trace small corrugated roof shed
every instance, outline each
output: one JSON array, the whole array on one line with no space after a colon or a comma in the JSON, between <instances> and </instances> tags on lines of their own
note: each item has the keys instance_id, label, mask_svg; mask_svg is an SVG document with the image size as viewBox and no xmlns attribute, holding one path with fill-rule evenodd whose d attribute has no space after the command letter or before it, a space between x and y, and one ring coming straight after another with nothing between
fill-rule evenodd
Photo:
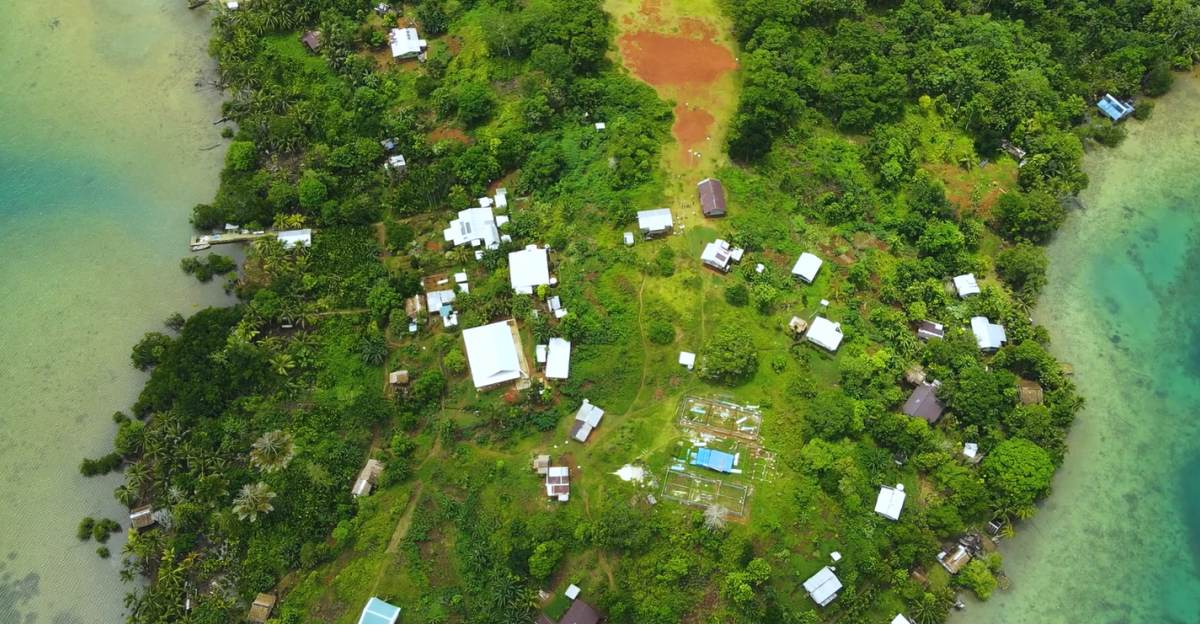
<instances>
[{"instance_id":1,"label":"small corrugated roof shed","mask_svg":"<svg viewBox=\"0 0 1200 630\"><path fill-rule=\"evenodd\" d=\"M153 516L153 508L149 505L143 505L133 509L129 515L131 527L134 531L142 531L151 527L155 524Z\"/></svg>"},{"instance_id":2,"label":"small corrugated roof shed","mask_svg":"<svg viewBox=\"0 0 1200 630\"><path fill-rule=\"evenodd\" d=\"M406 170L406 161L404 155L392 155L387 158L386 165L387 168L395 170L402 173Z\"/></svg>"},{"instance_id":3,"label":"small corrugated roof shed","mask_svg":"<svg viewBox=\"0 0 1200 630\"><path fill-rule=\"evenodd\" d=\"M698 183L698 190L702 212L705 217L717 217L726 215L726 202L722 184L718 180L711 178L707 178Z\"/></svg>"},{"instance_id":4,"label":"small corrugated roof shed","mask_svg":"<svg viewBox=\"0 0 1200 630\"><path fill-rule=\"evenodd\" d=\"M554 379L567 379L569 376L569 370L571 350L571 342L561 338L551 338L548 343L548 348L546 365L544 373L547 378Z\"/></svg>"},{"instance_id":5,"label":"small corrugated roof shed","mask_svg":"<svg viewBox=\"0 0 1200 630\"><path fill-rule=\"evenodd\" d=\"M730 472L734 469L736 461L735 455L718 450L700 447L693 456L691 462L694 465L725 473Z\"/></svg>"},{"instance_id":6,"label":"small corrugated roof shed","mask_svg":"<svg viewBox=\"0 0 1200 630\"><path fill-rule=\"evenodd\" d=\"M533 244L520 251L508 253L510 282L514 292L520 294L531 295L536 287L550 284L550 278L548 266L548 251Z\"/></svg>"},{"instance_id":7,"label":"small corrugated roof shed","mask_svg":"<svg viewBox=\"0 0 1200 630\"><path fill-rule=\"evenodd\" d=\"M807 332L806 338L813 343L832 352L836 351L843 339L844 335L840 327L840 323L833 322L823 317L818 316L814 319Z\"/></svg>"},{"instance_id":8,"label":"small corrugated roof shed","mask_svg":"<svg viewBox=\"0 0 1200 630\"><path fill-rule=\"evenodd\" d=\"M634 234L631 232L625 232L623 235L623 241L626 246L631 246L635 244Z\"/></svg>"},{"instance_id":9,"label":"small corrugated roof shed","mask_svg":"<svg viewBox=\"0 0 1200 630\"><path fill-rule=\"evenodd\" d=\"M550 456L546 454L542 454L536 456L533 460L532 465L533 469L540 475L546 475L550 466L551 460Z\"/></svg>"},{"instance_id":10,"label":"small corrugated roof shed","mask_svg":"<svg viewBox=\"0 0 1200 630\"><path fill-rule=\"evenodd\" d=\"M977 443L968 442L964 444L962 452L963 456L969 459L973 460L977 457L979 448Z\"/></svg>"},{"instance_id":11,"label":"small corrugated roof shed","mask_svg":"<svg viewBox=\"0 0 1200 630\"><path fill-rule=\"evenodd\" d=\"M792 274L798 277L807 283L811 284L814 280L823 262L820 258L813 254L808 252L803 252L800 256L792 269Z\"/></svg>"},{"instance_id":12,"label":"small corrugated roof shed","mask_svg":"<svg viewBox=\"0 0 1200 630\"><path fill-rule=\"evenodd\" d=\"M923 384L916 387L902 408L903 412L908 416L923 418L932 423L936 422L944 412L944 407L936 395L936 388L929 384Z\"/></svg>"},{"instance_id":13,"label":"small corrugated roof shed","mask_svg":"<svg viewBox=\"0 0 1200 630\"><path fill-rule=\"evenodd\" d=\"M389 384L393 386L398 386L407 385L409 382L409 374L407 370L398 370L390 373L389 376Z\"/></svg>"},{"instance_id":14,"label":"small corrugated roof shed","mask_svg":"<svg viewBox=\"0 0 1200 630\"><path fill-rule=\"evenodd\" d=\"M793 316L790 320L788 326L791 332L796 335L802 335L806 332L808 325L806 321L798 316Z\"/></svg>"},{"instance_id":15,"label":"small corrugated roof shed","mask_svg":"<svg viewBox=\"0 0 1200 630\"><path fill-rule=\"evenodd\" d=\"M316 52L321 48L321 33L318 31L306 31L300 39L302 43L311 51Z\"/></svg>"},{"instance_id":16,"label":"small corrugated roof shed","mask_svg":"<svg viewBox=\"0 0 1200 630\"><path fill-rule=\"evenodd\" d=\"M365 496L371 493L374 484L383 470L383 466L381 462L375 459L369 459L364 466L356 480L352 490L352 496L357 497Z\"/></svg>"},{"instance_id":17,"label":"small corrugated roof shed","mask_svg":"<svg viewBox=\"0 0 1200 630\"><path fill-rule=\"evenodd\" d=\"M547 472L545 484L547 496L551 498L556 498L561 502L569 501L569 468L562 466L557 467L550 467Z\"/></svg>"},{"instance_id":18,"label":"small corrugated roof shed","mask_svg":"<svg viewBox=\"0 0 1200 630\"><path fill-rule=\"evenodd\" d=\"M977 280L973 274L965 274L953 277L953 281L957 294L961 297L966 297L970 295L979 294L980 290Z\"/></svg>"},{"instance_id":19,"label":"small corrugated roof shed","mask_svg":"<svg viewBox=\"0 0 1200 630\"><path fill-rule=\"evenodd\" d=\"M1042 387L1038 382L1022 378L1018 379L1018 386L1019 400L1024 405L1042 404L1044 400L1044 392Z\"/></svg>"},{"instance_id":20,"label":"small corrugated roof shed","mask_svg":"<svg viewBox=\"0 0 1200 630\"><path fill-rule=\"evenodd\" d=\"M906 495L902 484L898 484L894 487L882 486L875 507L875 512L889 519L894 521L898 520L902 510Z\"/></svg>"},{"instance_id":21,"label":"small corrugated roof shed","mask_svg":"<svg viewBox=\"0 0 1200 630\"><path fill-rule=\"evenodd\" d=\"M920 322L917 328L917 333L918 338L924 340L944 338L945 331L942 324L926 320Z\"/></svg>"},{"instance_id":22,"label":"small corrugated roof shed","mask_svg":"<svg viewBox=\"0 0 1200 630\"><path fill-rule=\"evenodd\" d=\"M977 340L978 347L982 350L986 350L993 351L999 349L1007 340L1005 329L1001 325L990 323L987 317L981 316L971 317L971 328L973 333Z\"/></svg>"},{"instance_id":23,"label":"small corrugated roof shed","mask_svg":"<svg viewBox=\"0 0 1200 630\"><path fill-rule=\"evenodd\" d=\"M567 598L572 600L576 599L581 592L581 588L574 584L570 584L564 593Z\"/></svg>"},{"instance_id":24,"label":"small corrugated roof shed","mask_svg":"<svg viewBox=\"0 0 1200 630\"><path fill-rule=\"evenodd\" d=\"M639 211L637 214L637 218L639 229L645 234L651 235L663 233L670 231L673 225L673 220L670 208L660 208L658 209Z\"/></svg>"},{"instance_id":25,"label":"small corrugated roof shed","mask_svg":"<svg viewBox=\"0 0 1200 630\"><path fill-rule=\"evenodd\" d=\"M834 600L842 585L831 567L826 566L803 583L805 589L813 600L820 606L825 606Z\"/></svg>"},{"instance_id":26,"label":"small corrugated roof shed","mask_svg":"<svg viewBox=\"0 0 1200 630\"><path fill-rule=\"evenodd\" d=\"M272 612L277 600L276 596L268 593L259 593L249 608L247 616L248 621L255 623L266 623Z\"/></svg>"},{"instance_id":27,"label":"small corrugated roof shed","mask_svg":"<svg viewBox=\"0 0 1200 630\"><path fill-rule=\"evenodd\" d=\"M358 620L358 624L395 624L400 614L400 608L392 605L382 600L375 597L371 597L363 609Z\"/></svg>"}]
</instances>

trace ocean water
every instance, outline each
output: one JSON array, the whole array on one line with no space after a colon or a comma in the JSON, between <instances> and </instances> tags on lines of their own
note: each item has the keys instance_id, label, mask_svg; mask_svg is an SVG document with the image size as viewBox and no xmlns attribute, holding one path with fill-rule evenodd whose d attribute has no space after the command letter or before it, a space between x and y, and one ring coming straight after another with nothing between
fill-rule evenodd
<instances>
[{"instance_id":1,"label":"ocean water","mask_svg":"<svg viewBox=\"0 0 1200 630\"><path fill-rule=\"evenodd\" d=\"M85 479L76 471L83 456L97 457L111 448L112 412L129 408L145 378L129 366L129 349L145 330L160 327L165 316L228 300L218 285L202 286L179 271L178 260L187 253L189 208L214 194L225 146L211 120L219 117L220 95L205 83L213 71L206 54L208 17L204 11L188 12L182 0L0 1L0 516L0 622L114 622L123 619L122 595L129 588L117 578L124 532L108 541L113 559L98 558L96 542L80 543L75 537L76 524L84 515L107 516L128 522L111 495L120 475Z\"/></svg>"},{"instance_id":2,"label":"ocean water","mask_svg":"<svg viewBox=\"0 0 1200 630\"><path fill-rule=\"evenodd\" d=\"M1200 108L1200 77L1192 75L1159 102L1150 121L1129 123L1130 136L1118 149L1093 151L1086 160L1091 184L1082 196L1083 209L1073 214L1050 248L1050 282L1033 318L1051 331L1056 356L1074 365L1077 385L1088 401L1070 436L1070 453L1039 513L1001 546L1012 588L984 604L970 600L966 612L952 614L952 621L1009 623L1176 622L1200 623L1200 316Z\"/></svg>"}]
</instances>

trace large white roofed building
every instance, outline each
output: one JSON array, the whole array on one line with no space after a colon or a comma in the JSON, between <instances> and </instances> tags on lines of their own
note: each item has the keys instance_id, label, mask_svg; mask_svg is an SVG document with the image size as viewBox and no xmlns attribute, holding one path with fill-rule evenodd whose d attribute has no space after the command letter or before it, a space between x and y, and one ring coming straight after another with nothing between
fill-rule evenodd
<instances>
[{"instance_id":1,"label":"large white roofed building","mask_svg":"<svg viewBox=\"0 0 1200 630\"><path fill-rule=\"evenodd\" d=\"M278 241L282 243L285 249L291 249L299 245L306 247L311 246L312 238L312 229L299 229L297 230L289 230L278 232L277 237Z\"/></svg>"},{"instance_id":2,"label":"large white roofed building","mask_svg":"<svg viewBox=\"0 0 1200 630\"><path fill-rule=\"evenodd\" d=\"M540 248L536 245L530 245L523 250L509 253L509 268L511 285L514 291L519 294L531 295L538 286L550 284L550 279L548 265L548 253L546 249Z\"/></svg>"},{"instance_id":3,"label":"large white roofed building","mask_svg":"<svg viewBox=\"0 0 1200 630\"><path fill-rule=\"evenodd\" d=\"M500 237L492 208L471 208L459 212L457 219L451 221L449 226L444 232L444 238L455 246L470 244L474 246L484 246L491 250L499 247Z\"/></svg>"},{"instance_id":4,"label":"large white roofed building","mask_svg":"<svg viewBox=\"0 0 1200 630\"><path fill-rule=\"evenodd\" d=\"M518 346L509 322L503 321L464 330L463 336L473 381L478 390L515 380L527 375L522 373Z\"/></svg>"},{"instance_id":5,"label":"large white roofed building","mask_svg":"<svg viewBox=\"0 0 1200 630\"><path fill-rule=\"evenodd\" d=\"M420 38L418 31L414 28L392 28L389 33L389 42L393 58L402 59L420 56L427 46L427 41Z\"/></svg>"},{"instance_id":6,"label":"large white roofed building","mask_svg":"<svg viewBox=\"0 0 1200 630\"><path fill-rule=\"evenodd\" d=\"M672 229L673 221L671 212L669 208L661 208L652 210L640 211L637 213L637 217L639 228L644 236L654 236L669 233Z\"/></svg>"}]
</instances>

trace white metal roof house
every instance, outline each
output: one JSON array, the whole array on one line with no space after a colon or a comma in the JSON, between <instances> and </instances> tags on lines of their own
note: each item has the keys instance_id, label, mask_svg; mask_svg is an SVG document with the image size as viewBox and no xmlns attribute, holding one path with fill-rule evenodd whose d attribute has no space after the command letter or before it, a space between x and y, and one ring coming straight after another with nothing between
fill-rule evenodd
<instances>
[{"instance_id":1,"label":"white metal roof house","mask_svg":"<svg viewBox=\"0 0 1200 630\"><path fill-rule=\"evenodd\" d=\"M419 56L427 46L427 41L419 37L418 31L414 28L392 28L389 33L389 41L392 57L396 59L405 59Z\"/></svg>"},{"instance_id":2,"label":"white metal roof house","mask_svg":"<svg viewBox=\"0 0 1200 630\"><path fill-rule=\"evenodd\" d=\"M449 227L443 232L445 240L451 242L453 246L468 244L475 246L483 245L489 249L495 249L499 247L500 238L492 208L471 208L459 212L457 219L451 221Z\"/></svg>"},{"instance_id":3,"label":"white metal roof house","mask_svg":"<svg viewBox=\"0 0 1200 630\"><path fill-rule=\"evenodd\" d=\"M580 442L586 442L591 433L600 423L604 414L604 410L590 403L591 402L585 398L575 416L575 422L571 430L571 437Z\"/></svg>"},{"instance_id":4,"label":"white metal roof house","mask_svg":"<svg viewBox=\"0 0 1200 630\"><path fill-rule=\"evenodd\" d=\"M813 600L820 606L825 606L836 599L837 593L843 586L831 567L826 566L803 583L805 589Z\"/></svg>"},{"instance_id":5,"label":"white metal roof house","mask_svg":"<svg viewBox=\"0 0 1200 630\"><path fill-rule=\"evenodd\" d=\"M882 486L875 507L875 512L889 519L894 521L898 520L902 510L906 495L902 484L898 484L894 487Z\"/></svg>"},{"instance_id":6,"label":"white metal roof house","mask_svg":"<svg viewBox=\"0 0 1200 630\"><path fill-rule=\"evenodd\" d=\"M402 174L406 172L406 161L404 155L396 154L388 157L385 165L387 169L394 171L399 174Z\"/></svg>"},{"instance_id":7,"label":"white metal roof house","mask_svg":"<svg viewBox=\"0 0 1200 630\"><path fill-rule=\"evenodd\" d=\"M843 339L844 335L840 327L840 323L834 322L823 317L817 316L813 321L809 327L806 335L806 339L815 344L832 352L836 351Z\"/></svg>"},{"instance_id":8,"label":"white metal roof house","mask_svg":"<svg viewBox=\"0 0 1200 630\"><path fill-rule=\"evenodd\" d=\"M532 294L537 286L550 285L550 279L548 267L548 254L546 249L539 248L535 243L520 251L508 253L511 286L516 293L528 295Z\"/></svg>"},{"instance_id":9,"label":"white metal roof house","mask_svg":"<svg viewBox=\"0 0 1200 630\"><path fill-rule=\"evenodd\" d=\"M815 255L808 252L803 252L792 269L792 274L798 277L807 283L811 284L814 280L821 266L823 261Z\"/></svg>"},{"instance_id":10,"label":"white metal roof house","mask_svg":"<svg viewBox=\"0 0 1200 630\"><path fill-rule=\"evenodd\" d=\"M518 379L523 376L518 355L519 350L508 320L463 330L463 336L473 381L477 389L483 389Z\"/></svg>"},{"instance_id":11,"label":"white metal roof house","mask_svg":"<svg viewBox=\"0 0 1200 630\"><path fill-rule=\"evenodd\" d=\"M552 379L567 379L569 375L569 368L571 349L571 342L561 338L550 338L548 344L547 358L545 370L545 377Z\"/></svg>"},{"instance_id":12,"label":"white metal roof house","mask_svg":"<svg viewBox=\"0 0 1200 630\"><path fill-rule=\"evenodd\" d=\"M704 264L716 270L726 273L733 262L739 262L745 251L740 248L732 248L729 243L721 239L715 241L707 244L702 252L701 259Z\"/></svg>"},{"instance_id":13,"label":"white metal roof house","mask_svg":"<svg viewBox=\"0 0 1200 630\"><path fill-rule=\"evenodd\" d=\"M679 363L687 368L689 371L693 369L696 361L696 355L691 352L681 351L679 355Z\"/></svg>"},{"instance_id":14,"label":"white metal roof house","mask_svg":"<svg viewBox=\"0 0 1200 630\"><path fill-rule=\"evenodd\" d=\"M312 229L300 229L296 230L288 230L277 232L277 240L282 243L285 249L291 249L299 245L306 247L311 246L312 238Z\"/></svg>"},{"instance_id":15,"label":"white metal roof house","mask_svg":"<svg viewBox=\"0 0 1200 630\"><path fill-rule=\"evenodd\" d=\"M957 276L952 279L959 296L964 298L970 295L980 294L980 289L977 280L973 274L966 274Z\"/></svg>"},{"instance_id":16,"label":"white metal roof house","mask_svg":"<svg viewBox=\"0 0 1200 630\"><path fill-rule=\"evenodd\" d=\"M651 210L641 211L637 213L637 217L639 228L643 235L647 237L651 237L666 234L672 230L673 222L670 208L660 208Z\"/></svg>"},{"instance_id":17,"label":"white metal roof house","mask_svg":"<svg viewBox=\"0 0 1200 630\"><path fill-rule=\"evenodd\" d=\"M971 317L971 328L973 333L977 340L978 345L981 350L990 351L998 350L1007 340L1005 329L1001 325L991 323L987 317L981 316Z\"/></svg>"}]
</instances>

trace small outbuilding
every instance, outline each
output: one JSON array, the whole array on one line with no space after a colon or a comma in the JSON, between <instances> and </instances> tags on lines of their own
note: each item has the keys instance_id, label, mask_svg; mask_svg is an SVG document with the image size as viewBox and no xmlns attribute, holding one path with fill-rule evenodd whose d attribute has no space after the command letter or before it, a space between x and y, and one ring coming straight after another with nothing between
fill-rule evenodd
<instances>
[{"instance_id":1,"label":"small outbuilding","mask_svg":"<svg viewBox=\"0 0 1200 630\"><path fill-rule=\"evenodd\" d=\"M391 625L396 623L400 613L400 608L392 605L382 600L375 597L371 597L363 609L358 620L357 624L380 624Z\"/></svg>"},{"instance_id":2,"label":"small outbuilding","mask_svg":"<svg viewBox=\"0 0 1200 630\"><path fill-rule=\"evenodd\" d=\"M922 340L941 339L945 337L945 330L942 324L926 320L919 322L916 332L918 338Z\"/></svg>"},{"instance_id":3,"label":"small outbuilding","mask_svg":"<svg viewBox=\"0 0 1200 630\"><path fill-rule=\"evenodd\" d=\"M548 472L550 466L551 460L550 456L547 454L542 454L535 456L531 464L534 471L541 476L545 476Z\"/></svg>"},{"instance_id":4,"label":"small outbuilding","mask_svg":"<svg viewBox=\"0 0 1200 630\"><path fill-rule=\"evenodd\" d=\"M386 169L398 175L403 175L406 173L407 167L406 161L403 155L398 154L389 156L385 164Z\"/></svg>"},{"instance_id":5,"label":"small outbuilding","mask_svg":"<svg viewBox=\"0 0 1200 630\"><path fill-rule=\"evenodd\" d=\"M693 369L696 361L696 355L691 352L681 351L679 355L679 364L684 366L690 371Z\"/></svg>"},{"instance_id":6,"label":"small outbuilding","mask_svg":"<svg viewBox=\"0 0 1200 630\"><path fill-rule=\"evenodd\" d=\"M673 220L670 208L660 208L656 209L637 212L637 219L639 228L644 238L651 238L668 234L673 230Z\"/></svg>"},{"instance_id":7,"label":"small outbuilding","mask_svg":"<svg viewBox=\"0 0 1200 630\"><path fill-rule=\"evenodd\" d=\"M1027 405L1042 404L1044 401L1044 391L1042 387L1038 382L1022 378L1018 379L1018 391L1019 399L1022 405Z\"/></svg>"},{"instance_id":8,"label":"small outbuilding","mask_svg":"<svg viewBox=\"0 0 1200 630\"><path fill-rule=\"evenodd\" d=\"M381 462L375 459L369 459L364 466L354 484L352 490L352 497L357 498L368 495L372 492L374 486L383 470L383 466Z\"/></svg>"},{"instance_id":9,"label":"small outbuilding","mask_svg":"<svg viewBox=\"0 0 1200 630\"><path fill-rule=\"evenodd\" d=\"M797 338L803 336L808 327L808 323L803 319L798 316L792 316L788 324L788 328L790 333Z\"/></svg>"},{"instance_id":10,"label":"small outbuilding","mask_svg":"<svg viewBox=\"0 0 1200 630\"><path fill-rule=\"evenodd\" d=\"M705 217L720 217L725 215L727 210L725 195L722 184L718 180L711 178L707 178L698 183L698 190L700 203L702 212Z\"/></svg>"},{"instance_id":11,"label":"small outbuilding","mask_svg":"<svg viewBox=\"0 0 1200 630\"><path fill-rule=\"evenodd\" d=\"M805 589L816 604L823 607L827 605L835 599L842 586L832 567L826 566L803 583Z\"/></svg>"},{"instance_id":12,"label":"small outbuilding","mask_svg":"<svg viewBox=\"0 0 1200 630\"><path fill-rule=\"evenodd\" d=\"M739 261L744 254L744 250L740 248L732 248L729 243L721 239L715 241L707 244L704 249L701 256L701 261L707 266L723 273L728 271L732 263Z\"/></svg>"},{"instance_id":13,"label":"small outbuilding","mask_svg":"<svg viewBox=\"0 0 1200 630\"><path fill-rule=\"evenodd\" d=\"M820 258L813 254L808 252L802 253L792 269L792 274L810 285L813 282L823 262Z\"/></svg>"},{"instance_id":14,"label":"small outbuilding","mask_svg":"<svg viewBox=\"0 0 1200 630\"><path fill-rule=\"evenodd\" d=\"M579 442L586 442L593 430L597 428L603 418L604 410L590 403L589 399L584 399L579 409L575 415L575 421L571 431L571 437Z\"/></svg>"},{"instance_id":15,"label":"small outbuilding","mask_svg":"<svg viewBox=\"0 0 1200 630\"><path fill-rule=\"evenodd\" d=\"M834 322L823 317L817 316L813 321L809 327L806 335L806 339L815 344L831 352L836 352L844 337L842 330L839 322Z\"/></svg>"},{"instance_id":16,"label":"small outbuilding","mask_svg":"<svg viewBox=\"0 0 1200 630\"><path fill-rule=\"evenodd\" d=\"M955 549L950 552L943 551L938 554L937 559L940 564L952 575L956 575L971 559L971 553L960 543Z\"/></svg>"},{"instance_id":17,"label":"small outbuilding","mask_svg":"<svg viewBox=\"0 0 1200 630\"><path fill-rule=\"evenodd\" d=\"M897 521L901 513L906 496L903 484L898 484L894 487L882 486L875 507L875 512L893 521Z\"/></svg>"},{"instance_id":18,"label":"small outbuilding","mask_svg":"<svg viewBox=\"0 0 1200 630\"><path fill-rule=\"evenodd\" d=\"M277 600L277 596L266 593L259 593L249 608L247 615L247 620L252 623L266 623L272 613Z\"/></svg>"},{"instance_id":19,"label":"small outbuilding","mask_svg":"<svg viewBox=\"0 0 1200 630\"><path fill-rule=\"evenodd\" d=\"M936 384L923 383L915 388L902 408L904 414L913 417L925 418L930 424L936 423L944 412L944 406L936 395L937 388Z\"/></svg>"},{"instance_id":20,"label":"small outbuilding","mask_svg":"<svg viewBox=\"0 0 1200 630\"><path fill-rule=\"evenodd\" d=\"M153 508L149 505L144 505L134 508L129 515L131 529L136 532L141 532L153 527L156 523L153 516Z\"/></svg>"},{"instance_id":21,"label":"small outbuilding","mask_svg":"<svg viewBox=\"0 0 1200 630\"><path fill-rule=\"evenodd\" d=\"M623 235L623 242L626 246L630 246L634 245L635 241L634 234L631 232L625 232Z\"/></svg>"},{"instance_id":22,"label":"small outbuilding","mask_svg":"<svg viewBox=\"0 0 1200 630\"><path fill-rule=\"evenodd\" d=\"M987 351L994 351L999 349L1007 340L1006 333L1004 327L998 324L991 323L987 317L981 316L971 317L971 328L973 333L977 340L978 347L982 350Z\"/></svg>"},{"instance_id":23,"label":"small outbuilding","mask_svg":"<svg viewBox=\"0 0 1200 630\"><path fill-rule=\"evenodd\" d=\"M409 383L409 374L407 370L396 370L389 373L389 385L394 389L406 388Z\"/></svg>"},{"instance_id":24,"label":"small outbuilding","mask_svg":"<svg viewBox=\"0 0 1200 630\"><path fill-rule=\"evenodd\" d=\"M957 293L959 297L963 298L980 293L980 288L974 274L964 274L953 277L953 282Z\"/></svg>"},{"instance_id":25,"label":"small outbuilding","mask_svg":"<svg viewBox=\"0 0 1200 630\"><path fill-rule=\"evenodd\" d=\"M303 45L305 45L310 51L315 53L318 52L322 44L320 31L311 30L305 32L300 39Z\"/></svg>"}]
</instances>

